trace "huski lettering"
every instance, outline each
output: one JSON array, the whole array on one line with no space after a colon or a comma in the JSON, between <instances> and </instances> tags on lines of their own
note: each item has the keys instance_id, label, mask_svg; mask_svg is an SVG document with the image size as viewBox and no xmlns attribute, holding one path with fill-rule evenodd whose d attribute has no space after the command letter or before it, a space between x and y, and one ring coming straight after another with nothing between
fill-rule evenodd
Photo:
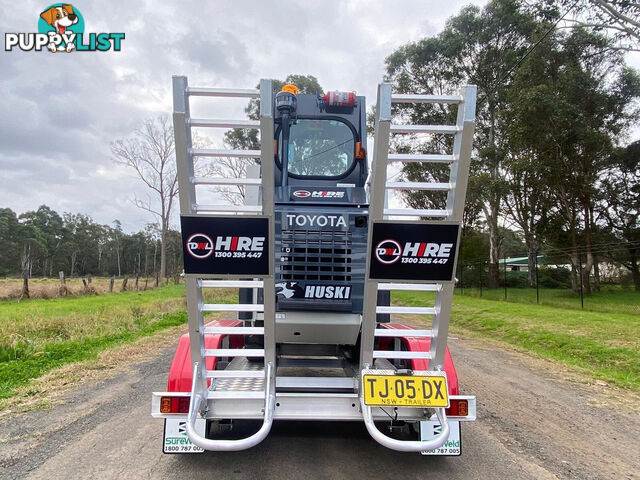
<instances>
[{"instance_id":1,"label":"huski lettering","mask_svg":"<svg viewBox=\"0 0 640 480\"><path fill-rule=\"evenodd\" d=\"M313 285L308 285L305 289L305 298L320 299L350 299L351 287L349 286L335 286Z\"/></svg>"}]
</instances>

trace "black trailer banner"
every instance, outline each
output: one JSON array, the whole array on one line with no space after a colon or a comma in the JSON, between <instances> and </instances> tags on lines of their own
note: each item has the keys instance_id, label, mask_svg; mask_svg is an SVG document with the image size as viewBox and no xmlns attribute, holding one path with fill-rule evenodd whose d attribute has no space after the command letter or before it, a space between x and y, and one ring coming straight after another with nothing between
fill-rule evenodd
<instances>
[{"instance_id":1,"label":"black trailer banner","mask_svg":"<svg viewBox=\"0 0 640 480\"><path fill-rule=\"evenodd\" d=\"M435 282L450 281L454 279L454 268L460 229L459 223L446 223L442 222L420 223L376 222L373 226L369 278L377 280L393 280Z\"/></svg>"},{"instance_id":2,"label":"black trailer banner","mask_svg":"<svg viewBox=\"0 0 640 480\"><path fill-rule=\"evenodd\" d=\"M181 216L184 268L186 274L214 275L221 274L260 276L269 275L268 218L264 217L233 217Z\"/></svg>"}]
</instances>

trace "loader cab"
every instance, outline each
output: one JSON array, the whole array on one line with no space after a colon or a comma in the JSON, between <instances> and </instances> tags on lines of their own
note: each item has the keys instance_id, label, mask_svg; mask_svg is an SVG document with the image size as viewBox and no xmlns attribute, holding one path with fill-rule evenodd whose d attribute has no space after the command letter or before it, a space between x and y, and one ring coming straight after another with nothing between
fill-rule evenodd
<instances>
[{"instance_id":1,"label":"loader cab","mask_svg":"<svg viewBox=\"0 0 640 480\"><path fill-rule=\"evenodd\" d=\"M327 94L297 94L295 87L285 86L282 91L274 95L274 114L275 250L277 341L283 343L356 345L363 310L364 278L368 229L368 201L365 190L368 171L366 152L366 98L347 92L331 92Z\"/></svg>"},{"instance_id":2,"label":"loader cab","mask_svg":"<svg viewBox=\"0 0 640 480\"><path fill-rule=\"evenodd\" d=\"M326 95L316 94L295 94L285 91L291 99L285 106L279 98L283 91L274 95L275 109L274 123L275 161L275 178L276 196L279 202L291 197L292 190L302 187L364 189L367 176L366 145L366 104L365 97L349 93L342 93L343 97L352 100L341 105L330 101L341 92L332 92ZM357 202L365 203L365 198L355 194ZM351 199L355 192L349 191Z\"/></svg>"}]
</instances>

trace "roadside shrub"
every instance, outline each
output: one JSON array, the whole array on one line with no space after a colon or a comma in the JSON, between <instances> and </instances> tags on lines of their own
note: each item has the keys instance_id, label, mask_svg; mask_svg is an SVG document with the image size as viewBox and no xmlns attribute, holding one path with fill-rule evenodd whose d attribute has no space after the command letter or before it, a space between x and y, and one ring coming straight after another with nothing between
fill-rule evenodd
<instances>
[{"instance_id":1,"label":"roadside shrub","mask_svg":"<svg viewBox=\"0 0 640 480\"><path fill-rule=\"evenodd\" d=\"M528 272L524 271L512 271L508 270L506 278L507 288L526 288L529 286L528 281ZM504 276L501 280L502 287L504 285ZM504 272L501 273L504 275Z\"/></svg>"},{"instance_id":2,"label":"roadside shrub","mask_svg":"<svg viewBox=\"0 0 640 480\"><path fill-rule=\"evenodd\" d=\"M538 282L540 287L547 288L571 288L571 273L569 269L564 267L544 266L539 266L538 273Z\"/></svg>"}]
</instances>

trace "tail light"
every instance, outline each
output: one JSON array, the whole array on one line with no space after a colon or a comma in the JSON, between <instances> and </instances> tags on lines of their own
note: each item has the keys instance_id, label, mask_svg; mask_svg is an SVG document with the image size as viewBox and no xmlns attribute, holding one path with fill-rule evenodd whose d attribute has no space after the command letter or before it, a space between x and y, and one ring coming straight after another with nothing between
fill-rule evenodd
<instances>
[{"instance_id":1,"label":"tail light","mask_svg":"<svg viewBox=\"0 0 640 480\"><path fill-rule=\"evenodd\" d=\"M190 397L183 397L185 396L175 397L163 396L160 400L160 413L165 414L188 413L190 404Z\"/></svg>"},{"instance_id":2,"label":"tail light","mask_svg":"<svg viewBox=\"0 0 640 480\"><path fill-rule=\"evenodd\" d=\"M465 417L469 415L469 409L468 400L464 399L450 399L450 407L445 410L445 412L447 417Z\"/></svg>"}]
</instances>

